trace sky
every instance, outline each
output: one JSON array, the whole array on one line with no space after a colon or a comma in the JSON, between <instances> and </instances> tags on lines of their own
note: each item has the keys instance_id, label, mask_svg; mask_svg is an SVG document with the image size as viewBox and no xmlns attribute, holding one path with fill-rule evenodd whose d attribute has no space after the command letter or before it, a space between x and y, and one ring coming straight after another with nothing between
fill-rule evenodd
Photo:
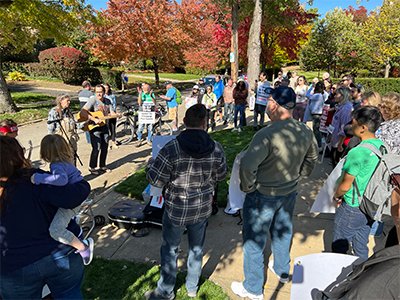
<instances>
[{"instance_id":1,"label":"sky","mask_svg":"<svg viewBox=\"0 0 400 300\"><path fill-rule=\"evenodd\" d=\"M378 6L382 6L383 0L326 0L313 0L313 5L310 7L317 8L321 16L321 17L325 16L326 12L332 10L336 7L346 8L349 6L358 7L357 2L368 9L368 11L373 10ZM107 0L86 0L86 3L91 4L94 8L99 10L107 8ZM300 0L301 3L304 0ZM309 7L311 6L306 6Z\"/></svg>"}]
</instances>

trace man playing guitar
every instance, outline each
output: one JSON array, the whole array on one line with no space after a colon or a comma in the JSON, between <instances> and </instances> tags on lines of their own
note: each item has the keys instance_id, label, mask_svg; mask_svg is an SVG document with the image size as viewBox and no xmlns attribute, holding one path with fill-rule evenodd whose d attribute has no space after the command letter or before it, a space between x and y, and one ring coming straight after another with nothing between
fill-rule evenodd
<instances>
[{"instance_id":1,"label":"man playing guitar","mask_svg":"<svg viewBox=\"0 0 400 300\"><path fill-rule=\"evenodd\" d=\"M89 130L92 149L90 157L89 170L93 175L100 175L101 173L111 171L106 166L106 161L108 150L109 131L103 119L93 116L90 112L101 112L105 117L115 115L116 117L116 114L112 107L111 103L108 99L104 97L105 89L102 85L97 85L95 88L95 97L90 98L82 108L80 114L80 118L100 126L93 126L91 130ZM97 170L99 153L100 153L99 168Z\"/></svg>"}]
</instances>

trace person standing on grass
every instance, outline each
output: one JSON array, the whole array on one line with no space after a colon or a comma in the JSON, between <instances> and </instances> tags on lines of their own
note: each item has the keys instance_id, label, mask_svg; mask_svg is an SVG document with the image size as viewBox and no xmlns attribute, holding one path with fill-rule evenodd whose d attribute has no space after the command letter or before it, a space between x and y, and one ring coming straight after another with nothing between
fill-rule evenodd
<instances>
[{"instance_id":1,"label":"person standing on grass","mask_svg":"<svg viewBox=\"0 0 400 300\"><path fill-rule=\"evenodd\" d=\"M224 124L225 126L228 122L231 123L233 122L234 110L234 104L233 93L234 87L233 80L229 79L226 86L225 85L223 97L224 99Z\"/></svg>"},{"instance_id":2,"label":"person standing on grass","mask_svg":"<svg viewBox=\"0 0 400 300\"><path fill-rule=\"evenodd\" d=\"M187 229L189 245L189 252L187 264L188 270L186 281L187 296L196 297L202 265L203 248L207 223L212 211L214 187L218 181L222 181L226 177L227 169L225 154L221 145L212 139L206 132L207 124L207 111L203 104L197 104L190 107L186 112L184 122L186 129L161 149L157 157L150 164L147 178L150 184L164 189L165 207L162 223L161 268L161 276L155 290L146 292L145 297L150 300L161 299L174 299L174 288L176 280L178 250L183 232Z\"/></svg>"},{"instance_id":3,"label":"person standing on grass","mask_svg":"<svg viewBox=\"0 0 400 300\"><path fill-rule=\"evenodd\" d=\"M255 103L254 112L254 121L253 126L255 131L259 129L264 125L264 121L267 102L270 95L269 95L267 91L270 91L270 84L267 79L267 75L265 71L262 71L259 76L260 81L258 84L257 91L257 95ZM260 117L260 121L258 126L258 116Z\"/></svg>"},{"instance_id":4,"label":"person standing on grass","mask_svg":"<svg viewBox=\"0 0 400 300\"><path fill-rule=\"evenodd\" d=\"M235 104L234 119L234 128L231 130L241 132L243 128L245 125L245 112L247 101L248 94L248 90L244 81L240 80L237 84L233 91L233 96ZM239 114L240 114L239 125L237 123Z\"/></svg>"},{"instance_id":5,"label":"person standing on grass","mask_svg":"<svg viewBox=\"0 0 400 300\"><path fill-rule=\"evenodd\" d=\"M168 115L170 120L172 120L172 130L177 132L178 128L178 104L176 100L177 96L176 89L173 87L172 82L168 81L164 83L167 91L166 95L161 95L160 97L165 100L166 100L168 111Z\"/></svg>"},{"instance_id":6,"label":"person standing on grass","mask_svg":"<svg viewBox=\"0 0 400 300\"><path fill-rule=\"evenodd\" d=\"M297 188L300 177L310 175L318 158L317 144L311 130L307 125L292 118L292 110L295 106L295 96L285 92L285 89L273 90L267 104L267 113L271 121L255 134L246 152L240 162L240 188L246 195L243 207L243 244L244 266L244 282L232 282L231 289L236 295L256 300L263 300L264 273L264 252L269 235L271 239L271 244L274 260L268 263L269 268L279 279L281 283L289 282L290 258L290 247L292 240L293 228L292 219L297 193Z\"/></svg>"},{"instance_id":7,"label":"person standing on grass","mask_svg":"<svg viewBox=\"0 0 400 300\"><path fill-rule=\"evenodd\" d=\"M215 76L215 82L213 87L213 91L217 98L217 107L216 111L218 115L218 121L223 121L222 108L224 105L224 100L223 96L224 92L224 83L220 75L216 75L218 76Z\"/></svg>"}]
</instances>

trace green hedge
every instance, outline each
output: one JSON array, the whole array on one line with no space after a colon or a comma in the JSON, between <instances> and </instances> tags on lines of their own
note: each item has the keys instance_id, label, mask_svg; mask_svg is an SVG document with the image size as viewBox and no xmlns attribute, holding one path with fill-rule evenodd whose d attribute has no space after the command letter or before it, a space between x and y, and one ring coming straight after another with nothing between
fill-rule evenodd
<instances>
[{"instance_id":1,"label":"green hedge","mask_svg":"<svg viewBox=\"0 0 400 300\"><path fill-rule=\"evenodd\" d=\"M373 91L377 92L382 95L384 95L388 93L389 92L395 92L400 93L400 78L356 78L356 83L358 84L362 84L366 92L367 91ZM340 78L333 78L333 83L337 83L340 82Z\"/></svg>"},{"instance_id":2,"label":"green hedge","mask_svg":"<svg viewBox=\"0 0 400 300\"><path fill-rule=\"evenodd\" d=\"M99 68L101 75L103 84L104 83L108 83L114 89L121 89L122 87L122 82L121 77L122 71L107 69L103 68Z\"/></svg>"}]
</instances>

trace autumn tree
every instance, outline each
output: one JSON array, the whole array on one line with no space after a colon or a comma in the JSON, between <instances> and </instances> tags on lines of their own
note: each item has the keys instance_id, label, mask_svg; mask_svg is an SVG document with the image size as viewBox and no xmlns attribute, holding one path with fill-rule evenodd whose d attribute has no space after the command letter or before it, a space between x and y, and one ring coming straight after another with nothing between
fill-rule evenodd
<instances>
[{"instance_id":1,"label":"autumn tree","mask_svg":"<svg viewBox=\"0 0 400 300\"><path fill-rule=\"evenodd\" d=\"M11 49L16 52L23 50L31 51L36 42L48 38L54 38L59 44L68 41L70 31L84 23L92 17L92 12L91 7L84 4L84 0L54 0L50 1L32 0L28 1L24 0L13 0L10 5L0 7L0 113L11 112L15 112L16 108L7 87L1 68L1 56L4 48Z\"/></svg>"},{"instance_id":2,"label":"autumn tree","mask_svg":"<svg viewBox=\"0 0 400 300\"><path fill-rule=\"evenodd\" d=\"M390 70L394 62L400 58L400 18L399 14L400 8L400 0L391 0L389 1L385 0L379 12L370 15L368 19L364 24L362 28L362 36L365 41L368 56L372 58L372 61L378 63L378 67L385 66L385 78L388 78Z\"/></svg>"},{"instance_id":3,"label":"autumn tree","mask_svg":"<svg viewBox=\"0 0 400 300\"><path fill-rule=\"evenodd\" d=\"M363 6L359 6L358 8L354 8L353 6L349 6L346 10L345 8L345 12L347 15L351 15L353 18L353 22L355 22L357 24L362 24L366 22L368 18L368 13L367 9Z\"/></svg>"},{"instance_id":4,"label":"autumn tree","mask_svg":"<svg viewBox=\"0 0 400 300\"><path fill-rule=\"evenodd\" d=\"M189 22L186 18L193 21L200 14L204 6L200 3L196 6L196 1L182 1L181 6L193 8L191 15L186 9L182 11L178 3L173 1L133 0L129 1L121 0L110 0L107 5L107 9L99 13L100 23L88 25L88 32L92 33L92 37L86 42L92 53L103 61L112 62L129 61L149 59L153 62L156 83L159 84L159 68L165 66L180 66L184 65L183 52L190 44L195 42L194 32L201 33L200 21L188 26Z\"/></svg>"}]
</instances>

